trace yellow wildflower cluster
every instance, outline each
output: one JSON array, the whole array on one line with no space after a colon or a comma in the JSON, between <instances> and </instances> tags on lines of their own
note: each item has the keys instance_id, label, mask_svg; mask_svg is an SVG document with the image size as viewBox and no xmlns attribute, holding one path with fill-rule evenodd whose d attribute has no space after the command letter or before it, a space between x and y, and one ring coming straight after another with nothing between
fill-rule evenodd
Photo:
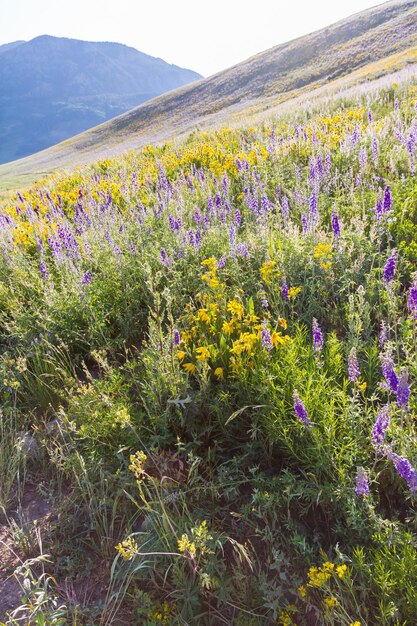
<instances>
[{"instance_id":1,"label":"yellow wildflower cluster","mask_svg":"<svg viewBox=\"0 0 417 626\"><path fill-rule=\"evenodd\" d=\"M142 451L137 451L135 454L130 456L130 463L129 468L133 473L137 481L139 482L143 480L145 472L143 465L147 459L147 455Z\"/></svg>"},{"instance_id":2,"label":"yellow wildflower cluster","mask_svg":"<svg viewBox=\"0 0 417 626\"><path fill-rule=\"evenodd\" d=\"M174 610L174 606L170 605L166 600L162 605L155 610L149 613L148 616L149 619L155 622L159 622L165 626L169 624L171 614Z\"/></svg>"},{"instance_id":3,"label":"yellow wildflower cluster","mask_svg":"<svg viewBox=\"0 0 417 626\"><path fill-rule=\"evenodd\" d=\"M138 552L138 545L136 541L130 537L117 545L115 548L119 553L123 560L132 560Z\"/></svg>"},{"instance_id":4,"label":"yellow wildflower cluster","mask_svg":"<svg viewBox=\"0 0 417 626\"><path fill-rule=\"evenodd\" d=\"M314 258L320 261L320 267L326 270L330 268L332 264L333 250L332 244L326 243L319 243L316 247L314 251Z\"/></svg>"},{"instance_id":5,"label":"yellow wildflower cluster","mask_svg":"<svg viewBox=\"0 0 417 626\"><path fill-rule=\"evenodd\" d=\"M276 261L271 260L266 262L265 262L260 269L261 276L263 281L267 284L271 284L272 276L277 273L276 266Z\"/></svg>"},{"instance_id":6,"label":"yellow wildflower cluster","mask_svg":"<svg viewBox=\"0 0 417 626\"><path fill-rule=\"evenodd\" d=\"M186 328L181 333L181 341L177 348L177 357L183 369L191 375L211 371L216 381L222 381L228 373L235 374L243 368L256 366L255 358L266 352L262 347L262 334L266 324L272 346L277 349L290 341L290 336L282 334L287 328L286 318L278 318L274 329L269 320L261 324L260 319L254 312L254 304L252 298L245 304L242 300L242 293L237 293L235 297L229 300L225 296L225 286L220 280L217 274L217 261L213 256L202 261L202 265L209 269L201 278L208 285L211 292L199 295L198 305L194 308L191 304L187 308L187 312L180 322ZM292 298L299 292L299 288L293 288Z\"/></svg>"},{"instance_id":7,"label":"yellow wildflower cluster","mask_svg":"<svg viewBox=\"0 0 417 626\"><path fill-rule=\"evenodd\" d=\"M211 554L212 551L208 544L213 540L213 537L209 534L206 519L201 524L191 529L190 537L187 533L182 534L181 538L178 542L178 550L183 553L188 553L193 558L195 558L202 555Z\"/></svg>"}]
</instances>

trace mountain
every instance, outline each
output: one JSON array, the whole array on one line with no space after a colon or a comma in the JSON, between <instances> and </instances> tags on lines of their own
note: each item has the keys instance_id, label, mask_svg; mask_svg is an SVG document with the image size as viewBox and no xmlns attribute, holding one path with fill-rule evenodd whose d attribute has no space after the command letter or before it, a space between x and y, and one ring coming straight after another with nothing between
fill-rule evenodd
<instances>
[{"instance_id":1,"label":"mountain","mask_svg":"<svg viewBox=\"0 0 417 626\"><path fill-rule=\"evenodd\" d=\"M167 63L161 59L152 57L127 46L110 42L98 43L53 37L44 35L27 42L18 41L0 46L0 164L41 150L112 118L153 97L201 78L199 74Z\"/></svg>"},{"instance_id":2,"label":"mountain","mask_svg":"<svg viewBox=\"0 0 417 626\"><path fill-rule=\"evenodd\" d=\"M198 128L212 128L219 125L239 123L257 115L271 113L284 102L301 95L329 88L339 89L349 84L386 74L417 62L417 0L391 0L371 9L361 12L328 27L265 51L223 72L158 97L116 118L52 148L15 163L0 167L0 186L7 189L28 183L58 168L71 167L139 148L145 144L182 136Z\"/></svg>"}]
</instances>

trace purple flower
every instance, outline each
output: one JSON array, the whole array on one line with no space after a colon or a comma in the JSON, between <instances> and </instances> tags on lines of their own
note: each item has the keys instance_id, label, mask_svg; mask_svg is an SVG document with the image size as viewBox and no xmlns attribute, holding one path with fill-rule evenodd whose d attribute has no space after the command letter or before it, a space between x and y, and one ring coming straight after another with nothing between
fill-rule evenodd
<instances>
[{"instance_id":1,"label":"purple flower","mask_svg":"<svg viewBox=\"0 0 417 626\"><path fill-rule=\"evenodd\" d=\"M294 406L294 410L296 415L302 423L306 426L310 426L311 424L310 419L306 410L296 390L294 390L293 395Z\"/></svg>"},{"instance_id":2,"label":"purple flower","mask_svg":"<svg viewBox=\"0 0 417 626\"><path fill-rule=\"evenodd\" d=\"M388 339L387 334L387 329L386 324L383 320L381 323L381 328L379 338L379 346L382 347L384 346Z\"/></svg>"},{"instance_id":3,"label":"purple flower","mask_svg":"<svg viewBox=\"0 0 417 626\"><path fill-rule=\"evenodd\" d=\"M315 359L319 358L321 352L323 347L323 336L320 328L316 319L317 318L313 318L312 324L313 344L313 348L315 355Z\"/></svg>"},{"instance_id":4,"label":"purple flower","mask_svg":"<svg viewBox=\"0 0 417 626\"><path fill-rule=\"evenodd\" d=\"M393 250L392 254L387 261L384 268L383 275L383 281L386 285L394 279L398 255L397 251Z\"/></svg>"},{"instance_id":5,"label":"purple flower","mask_svg":"<svg viewBox=\"0 0 417 626\"><path fill-rule=\"evenodd\" d=\"M374 425L372 429L372 438L374 447L382 445L385 439L386 431L389 427L390 423L390 406L386 404L378 415Z\"/></svg>"},{"instance_id":6,"label":"purple flower","mask_svg":"<svg viewBox=\"0 0 417 626\"><path fill-rule=\"evenodd\" d=\"M176 328L173 332L173 344L174 346L178 346L180 344L181 338L180 333Z\"/></svg>"},{"instance_id":7,"label":"purple flower","mask_svg":"<svg viewBox=\"0 0 417 626\"><path fill-rule=\"evenodd\" d=\"M247 244L243 242L243 243L238 244L237 249L237 254L242 257L247 258L249 258L249 252Z\"/></svg>"},{"instance_id":8,"label":"purple flower","mask_svg":"<svg viewBox=\"0 0 417 626\"><path fill-rule=\"evenodd\" d=\"M392 202L391 189L390 185L387 185L384 191L383 209L385 213L391 210L392 206Z\"/></svg>"},{"instance_id":9,"label":"purple flower","mask_svg":"<svg viewBox=\"0 0 417 626\"><path fill-rule=\"evenodd\" d=\"M406 480L410 489L414 493L417 488L417 472L412 466L409 460L391 451L389 455L390 460L392 461L397 472L400 476Z\"/></svg>"},{"instance_id":10,"label":"purple flower","mask_svg":"<svg viewBox=\"0 0 417 626\"><path fill-rule=\"evenodd\" d=\"M236 209L235 213L234 214L234 220L236 227L239 227L241 224L241 213L239 209Z\"/></svg>"},{"instance_id":11,"label":"purple flower","mask_svg":"<svg viewBox=\"0 0 417 626\"><path fill-rule=\"evenodd\" d=\"M397 388L397 406L406 410L407 410L410 396L410 389L408 383L408 373L406 369L403 369L400 376Z\"/></svg>"},{"instance_id":12,"label":"purple flower","mask_svg":"<svg viewBox=\"0 0 417 626\"><path fill-rule=\"evenodd\" d=\"M260 293L260 297L261 303L262 308L267 309L269 308L269 303L265 292L264 291Z\"/></svg>"},{"instance_id":13,"label":"purple flower","mask_svg":"<svg viewBox=\"0 0 417 626\"><path fill-rule=\"evenodd\" d=\"M399 380L394 368L394 363L390 353L386 353L388 354L382 356L382 372L391 390L396 394L398 388Z\"/></svg>"},{"instance_id":14,"label":"purple flower","mask_svg":"<svg viewBox=\"0 0 417 626\"><path fill-rule=\"evenodd\" d=\"M219 260L217 264L217 269L221 269L225 266L226 262L226 256L224 253Z\"/></svg>"},{"instance_id":15,"label":"purple flower","mask_svg":"<svg viewBox=\"0 0 417 626\"><path fill-rule=\"evenodd\" d=\"M349 380L352 382L356 382L360 375L359 365L358 364L356 348L352 347L349 354L348 360L348 364Z\"/></svg>"},{"instance_id":16,"label":"purple flower","mask_svg":"<svg viewBox=\"0 0 417 626\"><path fill-rule=\"evenodd\" d=\"M358 497L366 496L370 494L368 479L368 475L363 467L358 467L357 471L356 480L355 492Z\"/></svg>"},{"instance_id":17,"label":"purple flower","mask_svg":"<svg viewBox=\"0 0 417 626\"><path fill-rule=\"evenodd\" d=\"M92 279L92 276L90 271L87 271L84 275L83 277L82 284L86 285L91 283Z\"/></svg>"},{"instance_id":18,"label":"purple flower","mask_svg":"<svg viewBox=\"0 0 417 626\"><path fill-rule=\"evenodd\" d=\"M410 288L407 306L408 304L408 309L411 315L417 320L417 278L415 278L413 283Z\"/></svg>"},{"instance_id":19,"label":"purple flower","mask_svg":"<svg viewBox=\"0 0 417 626\"><path fill-rule=\"evenodd\" d=\"M341 231L340 228L339 218L337 213L336 210L333 210L331 218L331 223L334 236L336 239L340 238Z\"/></svg>"},{"instance_id":20,"label":"purple flower","mask_svg":"<svg viewBox=\"0 0 417 626\"><path fill-rule=\"evenodd\" d=\"M281 203L282 212L282 216L285 223L288 221L289 215L289 202L287 197L285 196L283 196Z\"/></svg>"},{"instance_id":21,"label":"purple flower","mask_svg":"<svg viewBox=\"0 0 417 626\"><path fill-rule=\"evenodd\" d=\"M39 265L39 267L41 275L42 280L46 281L49 279L49 275L47 271L46 265L44 261L41 261Z\"/></svg>"},{"instance_id":22,"label":"purple flower","mask_svg":"<svg viewBox=\"0 0 417 626\"><path fill-rule=\"evenodd\" d=\"M378 142L376 138L374 137L372 140L371 146L372 154L372 158L374 165L376 165L378 160L379 148Z\"/></svg>"},{"instance_id":23,"label":"purple flower","mask_svg":"<svg viewBox=\"0 0 417 626\"><path fill-rule=\"evenodd\" d=\"M262 343L262 348L268 350L272 350L273 346L271 338L271 334L267 326L267 321L265 320L262 325L261 335Z\"/></svg>"}]
</instances>

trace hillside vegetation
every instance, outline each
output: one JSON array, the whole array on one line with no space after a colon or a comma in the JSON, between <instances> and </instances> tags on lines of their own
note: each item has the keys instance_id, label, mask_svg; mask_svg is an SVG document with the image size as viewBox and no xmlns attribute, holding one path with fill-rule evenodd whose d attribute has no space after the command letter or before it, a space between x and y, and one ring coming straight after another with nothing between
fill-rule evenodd
<instances>
[{"instance_id":1,"label":"hillside vegetation","mask_svg":"<svg viewBox=\"0 0 417 626\"><path fill-rule=\"evenodd\" d=\"M372 77L379 73L388 73L415 60L415 47L417 43L417 0L393 0L348 18L321 30L270 49L218 74L154 99L111 121L38 154L13 164L0 167L0 186L5 189L15 189L19 185L30 183L51 171L88 163L112 155L122 154L127 150L140 148L149 143L163 142L198 129L210 129L232 123L241 124L248 111L252 115L277 106L284 100L292 100L296 95L333 83L337 89L343 76L350 76L351 81L365 80L367 72L357 75L351 73L372 64L368 74ZM375 62L392 57L386 67L375 68ZM400 52L410 50L410 57L401 57Z\"/></svg>"},{"instance_id":2,"label":"hillside vegetation","mask_svg":"<svg viewBox=\"0 0 417 626\"><path fill-rule=\"evenodd\" d=\"M9 607L6 624L274 625L413 626L417 619L416 434L417 388L417 183L417 82L412 78L369 94L351 93L348 99L329 99L247 128L193 133L182 143L150 146L117 160L103 160L70 176L58 175L3 202L1 211L0 308L1 365L1 502L10 515L29 488L52 504L54 513L43 527L14 520L9 533L23 562L15 576L24 583L21 608Z\"/></svg>"}]
</instances>

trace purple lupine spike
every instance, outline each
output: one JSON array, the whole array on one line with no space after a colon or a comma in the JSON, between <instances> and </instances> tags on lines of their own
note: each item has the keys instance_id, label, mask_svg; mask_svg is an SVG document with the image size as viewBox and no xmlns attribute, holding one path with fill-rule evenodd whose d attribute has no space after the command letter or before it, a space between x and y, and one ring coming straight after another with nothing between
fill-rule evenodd
<instances>
[{"instance_id":1,"label":"purple lupine spike","mask_svg":"<svg viewBox=\"0 0 417 626\"><path fill-rule=\"evenodd\" d=\"M394 363L392 358L389 352L382 356L382 371L383 375L387 382L392 392L397 393L399 380L394 368Z\"/></svg>"},{"instance_id":2,"label":"purple lupine spike","mask_svg":"<svg viewBox=\"0 0 417 626\"><path fill-rule=\"evenodd\" d=\"M180 332L176 329L174 329L173 334L173 345L176 347L180 344L181 340Z\"/></svg>"},{"instance_id":3,"label":"purple lupine spike","mask_svg":"<svg viewBox=\"0 0 417 626\"><path fill-rule=\"evenodd\" d=\"M284 279L282 283L281 293L282 297L284 300L288 300L289 296L289 288L287 283Z\"/></svg>"},{"instance_id":4,"label":"purple lupine spike","mask_svg":"<svg viewBox=\"0 0 417 626\"><path fill-rule=\"evenodd\" d=\"M416 320L417 320L417 276L416 276L412 285L411 285L408 297L408 301L407 304L410 315Z\"/></svg>"},{"instance_id":5,"label":"purple lupine spike","mask_svg":"<svg viewBox=\"0 0 417 626\"><path fill-rule=\"evenodd\" d=\"M378 196L376 201L375 212L374 210L375 218L378 220L380 220L383 214L383 201L381 197L382 196Z\"/></svg>"},{"instance_id":6,"label":"purple lupine spike","mask_svg":"<svg viewBox=\"0 0 417 626\"><path fill-rule=\"evenodd\" d=\"M269 303L265 292L263 290L260 294L260 299L262 308L267 309L269 308Z\"/></svg>"},{"instance_id":7,"label":"purple lupine spike","mask_svg":"<svg viewBox=\"0 0 417 626\"><path fill-rule=\"evenodd\" d=\"M238 244L236 249L238 256L244 257L245 258L249 258L249 250L247 245L245 242L241 242L243 243Z\"/></svg>"},{"instance_id":8,"label":"purple lupine spike","mask_svg":"<svg viewBox=\"0 0 417 626\"><path fill-rule=\"evenodd\" d=\"M217 263L217 269L221 269L224 268L225 264L226 264L226 260L227 258L225 254L223 254Z\"/></svg>"},{"instance_id":9,"label":"purple lupine spike","mask_svg":"<svg viewBox=\"0 0 417 626\"><path fill-rule=\"evenodd\" d=\"M393 250L391 255L387 261L384 268L383 275L383 282L386 284L390 283L394 278L396 267L398 255L397 251Z\"/></svg>"},{"instance_id":10,"label":"purple lupine spike","mask_svg":"<svg viewBox=\"0 0 417 626\"><path fill-rule=\"evenodd\" d=\"M409 400L410 396L410 388L408 384L408 373L406 369L403 369L400 376L397 388L397 406L406 410L408 409Z\"/></svg>"},{"instance_id":11,"label":"purple lupine spike","mask_svg":"<svg viewBox=\"0 0 417 626\"><path fill-rule=\"evenodd\" d=\"M355 347L352 347L349 354L348 361L348 366L349 380L352 382L357 382L360 375L360 373L357 356L357 352Z\"/></svg>"},{"instance_id":12,"label":"purple lupine spike","mask_svg":"<svg viewBox=\"0 0 417 626\"><path fill-rule=\"evenodd\" d=\"M358 159L362 170L363 169L364 169L367 163L368 157L367 151L366 147L362 146L360 150Z\"/></svg>"},{"instance_id":13,"label":"purple lupine spike","mask_svg":"<svg viewBox=\"0 0 417 626\"><path fill-rule=\"evenodd\" d=\"M302 231L303 234L307 234L308 230L308 221L307 217L305 213L303 213L301 217Z\"/></svg>"},{"instance_id":14,"label":"purple lupine spike","mask_svg":"<svg viewBox=\"0 0 417 626\"><path fill-rule=\"evenodd\" d=\"M198 208L196 208L193 215L193 219L194 221L197 225L200 224L201 220L201 213Z\"/></svg>"},{"instance_id":15,"label":"purple lupine spike","mask_svg":"<svg viewBox=\"0 0 417 626\"><path fill-rule=\"evenodd\" d=\"M317 360L320 356L323 346L323 337L322 332L319 326L316 318L313 318L312 323L313 346L314 353Z\"/></svg>"},{"instance_id":16,"label":"purple lupine spike","mask_svg":"<svg viewBox=\"0 0 417 626\"><path fill-rule=\"evenodd\" d=\"M385 405L377 416L375 423L372 429L372 442L374 447L379 447L384 443L386 432L389 427L390 423L390 405Z\"/></svg>"},{"instance_id":17,"label":"purple lupine spike","mask_svg":"<svg viewBox=\"0 0 417 626\"><path fill-rule=\"evenodd\" d=\"M358 467L356 477L355 493L359 497L367 496L370 492L369 487L368 476L366 470L362 467Z\"/></svg>"},{"instance_id":18,"label":"purple lupine spike","mask_svg":"<svg viewBox=\"0 0 417 626\"><path fill-rule=\"evenodd\" d=\"M231 224L229 231L229 240L230 246L234 246L236 243L236 229L234 225L235 224Z\"/></svg>"},{"instance_id":19,"label":"purple lupine spike","mask_svg":"<svg viewBox=\"0 0 417 626\"><path fill-rule=\"evenodd\" d=\"M332 213L331 219L331 223L333 232L335 239L339 239L341 234L339 218L339 217L337 212L335 208Z\"/></svg>"},{"instance_id":20,"label":"purple lupine spike","mask_svg":"<svg viewBox=\"0 0 417 626\"><path fill-rule=\"evenodd\" d=\"M241 213L239 209L236 209L235 213L234 214L234 222L237 228L240 227L241 223Z\"/></svg>"},{"instance_id":21,"label":"purple lupine spike","mask_svg":"<svg viewBox=\"0 0 417 626\"><path fill-rule=\"evenodd\" d=\"M399 102L398 98L395 98L394 103L394 110L397 111L399 110Z\"/></svg>"},{"instance_id":22,"label":"purple lupine spike","mask_svg":"<svg viewBox=\"0 0 417 626\"><path fill-rule=\"evenodd\" d=\"M311 426L311 422L306 409L296 390L294 390L293 395L293 401L294 411L296 415L299 419L306 427Z\"/></svg>"},{"instance_id":23,"label":"purple lupine spike","mask_svg":"<svg viewBox=\"0 0 417 626\"><path fill-rule=\"evenodd\" d=\"M317 193L313 192L310 197L309 205L310 209L310 219L311 223L316 224L318 221L318 200Z\"/></svg>"},{"instance_id":24,"label":"purple lupine spike","mask_svg":"<svg viewBox=\"0 0 417 626\"><path fill-rule=\"evenodd\" d=\"M42 280L47 281L49 280L49 276L45 262L42 260L39 265L40 272Z\"/></svg>"},{"instance_id":25,"label":"purple lupine spike","mask_svg":"<svg viewBox=\"0 0 417 626\"><path fill-rule=\"evenodd\" d=\"M264 320L263 324L262 325L261 335L262 343L262 348L269 351L273 348L273 344L272 343L270 330L268 328L267 324L267 320Z\"/></svg>"},{"instance_id":26,"label":"purple lupine spike","mask_svg":"<svg viewBox=\"0 0 417 626\"><path fill-rule=\"evenodd\" d=\"M382 320L378 343L381 348L384 346L388 339L386 322Z\"/></svg>"},{"instance_id":27,"label":"purple lupine spike","mask_svg":"<svg viewBox=\"0 0 417 626\"><path fill-rule=\"evenodd\" d=\"M417 489L417 472L413 467L408 459L397 454L391 451L388 458L392 461L397 472L401 477L405 479L412 493L414 493Z\"/></svg>"},{"instance_id":28,"label":"purple lupine spike","mask_svg":"<svg viewBox=\"0 0 417 626\"><path fill-rule=\"evenodd\" d=\"M173 233L176 229L176 221L173 215L171 213L168 218L170 229Z\"/></svg>"},{"instance_id":29,"label":"purple lupine spike","mask_svg":"<svg viewBox=\"0 0 417 626\"><path fill-rule=\"evenodd\" d=\"M379 153L379 147L378 140L374 137L371 144L372 158L375 167L377 165Z\"/></svg>"},{"instance_id":30,"label":"purple lupine spike","mask_svg":"<svg viewBox=\"0 0 417 626\"><path fill-rule=\"evenodd\" d=\"M90 271L86 271L88 272L85 272L82 280L82 284L86 285L91 283L92 279L92 275Z\"/></svg>"},{"instance_id":31,"label":"purple lupine spike","mask_svg":"<svg viewBox=\"0 0 417 626\"><path fill-rule=\"evenodd\" d=\"M384 191L383 209L384 213L386 213L390 211L392 207L392 200L391 189L390 185L387 185Z\"/></svg>"},{"instance_id":32,"label":"purple lupine spike","mask_svg":"<svg viewBox=\"0 0 417 626\"><path fill-rule=\"evenodd\" d=\"M368 123L371 124L373 120L373 115L371 110L368 110L368 114L367 115L368 119Z\"/></svg>"},{"instance_id":33,"label":"purple lupine spike","mask_svg":"<svg viewBox=\"0 0 417 626\"><path fill-rule=\"evenodd\" d=\"M281 202L282 216L285 223L288 221L289 215L289 202L287 197L283 195Z\"/></svg>"}]
</instances>

